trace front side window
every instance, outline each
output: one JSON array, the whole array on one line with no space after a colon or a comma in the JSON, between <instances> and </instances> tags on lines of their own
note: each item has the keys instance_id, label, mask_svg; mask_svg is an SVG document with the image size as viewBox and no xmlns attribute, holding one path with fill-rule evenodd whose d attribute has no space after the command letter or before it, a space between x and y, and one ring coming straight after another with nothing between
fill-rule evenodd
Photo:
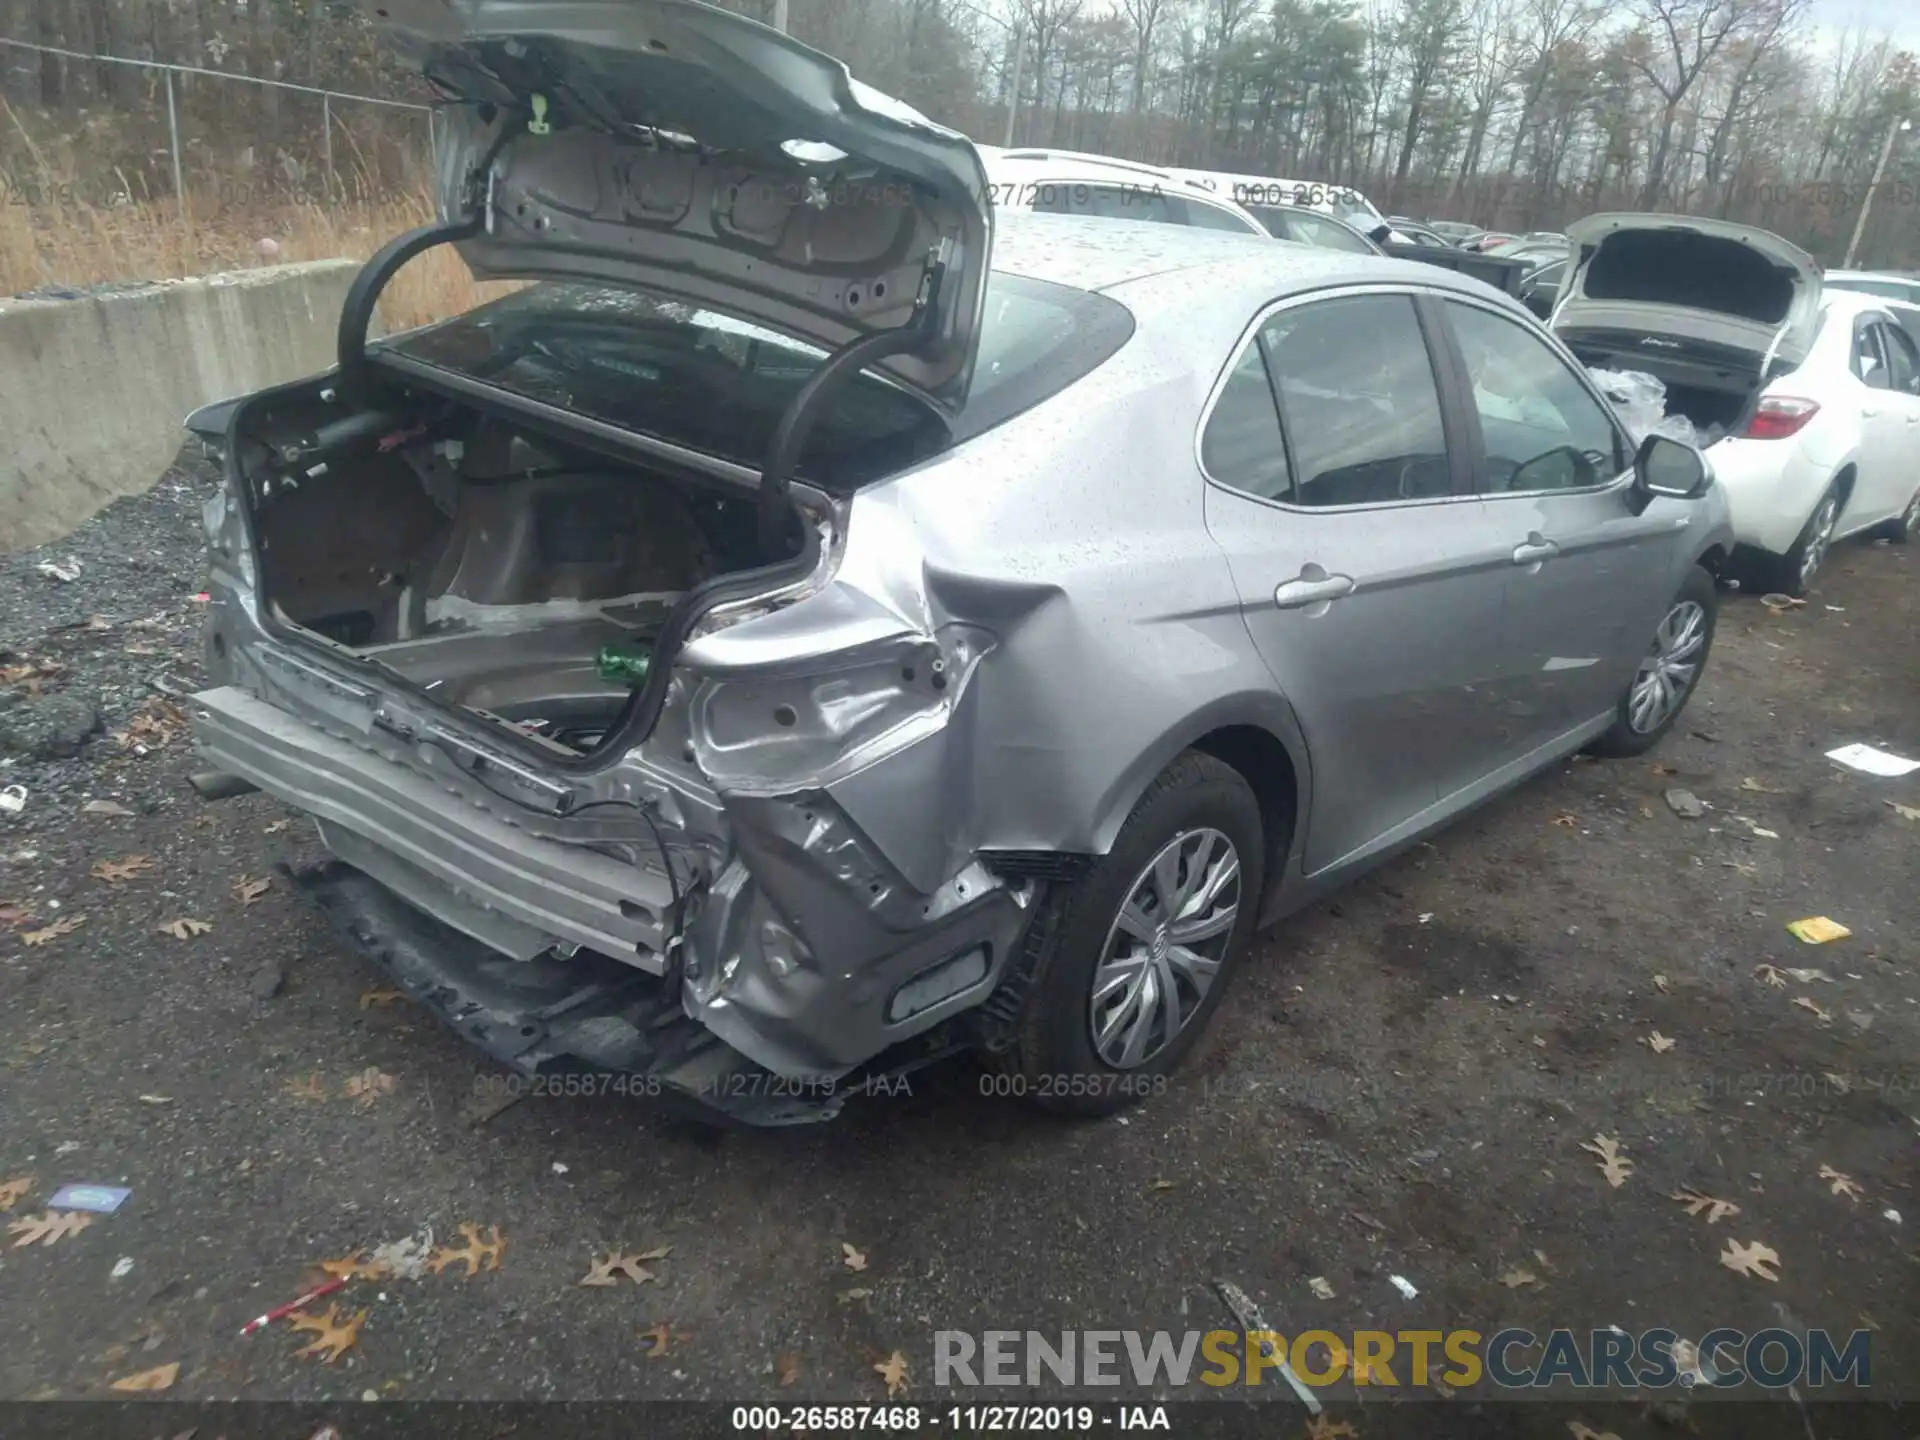
<instances>
[{"instance_id":1,"label":"front side window","mask_svg":"<svg viewBox=\"0 0 1920 1440\"><path fill-rule=\"evenodd\" d=\"M1488 493L1519 493L1586 488L1611 482L1626 466L1624 447L1610 413L1545 341L1514 320L1449 299L1445 305L1467 367L1484 442L1478 476L1479 489Z\"/></svg>"},{"instance_id":2,"label":"front side window","mask_svg":"<svg viewBox=\"0 0 1920 1440\"><path fill-rule=\"evenodd\" d=\"M1293 503L1313 507L1349 506L1441 497L1452 493L1452 478L1432 361L1412 299L1403 295L1364 295L1313 302L1277 312L1262 325L1258 336L1278 397L1294 475Z\"/></svg>"}]
</instances>

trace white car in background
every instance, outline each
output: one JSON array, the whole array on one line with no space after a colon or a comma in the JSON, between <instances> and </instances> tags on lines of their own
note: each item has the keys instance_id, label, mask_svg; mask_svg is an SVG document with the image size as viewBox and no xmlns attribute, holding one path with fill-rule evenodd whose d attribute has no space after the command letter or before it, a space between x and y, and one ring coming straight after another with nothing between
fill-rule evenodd
<instances>
[{"instance_id":1,"label":"white car in background","mask_svg":"<svg viewBox=\"0 0 1920 1440\"><path fill-rule=\"evenodd\" d=\"M1071 151L1029 148L1004 149L980 146L995 209L1085 215L1268 236L1266 228L1241 206L1162 167Z\"/></svg>"},{"instance_id":2,"label":"white car in background","mask_svg":"<svg viewBox=\"0 0 1920 1440\"><path fill-rule=\"evenodd\" d=\"M1331 215L1372 239L1398 243L1413 243L1412 237L1397 230L1364 194L1345 185L1242 174L1174 168L1171 173L1245 206L1282 205L1310 209Z\"/></svg>"},{"instance_id":3,"label":"white car in background","mask_svg":"<svg viewBox=\"0 0 1920 1440\"><path fill-rule=\"evenodd\" d=\"M1825 287L1813 258L1772 233L1729 222L1671 215L1601 214L1570 228L1575 268L1552 312L1552 329L1590 367L1649 373L1666 385L1666 412L1692 421L1729 504L1743 556L1766 589L1804 596L1834 540L1872 532L1904 543L1920 532L1920 348L1894 314L1894 304L1866 293Z\"/></svg>"}]
</instances>

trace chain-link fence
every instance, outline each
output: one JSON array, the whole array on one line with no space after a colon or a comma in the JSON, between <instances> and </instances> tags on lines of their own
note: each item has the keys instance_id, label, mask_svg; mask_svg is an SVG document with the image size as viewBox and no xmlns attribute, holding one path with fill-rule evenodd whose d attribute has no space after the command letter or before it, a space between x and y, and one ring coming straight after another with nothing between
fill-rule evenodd
<instances>
[{"instance_id":1,"label":"chain-link fence","mask_svg":"<svg viewBox=\"0 0 1920 1440\"><path fill-rule=\"evenodd\" d=\"M211 170L219 165L216 148L248 150L247 132L221 134L223 116L193 116L200 134L188 134L182 92L203 82L259 87L276 95L298 96L314 112L312 128L296 115L291 126L276 126L277 139L295 131L307 142L318 139L315 154L311 142L280 147L278 169L269 177L284 188L332 194L339 190L348 170L380 180L379 166L370 166L344 110L374 106L387 113L419 116L414 135L386 133L384 139L405 148L409 140L431 152L437 140L436 111L430 106L383 97L339 91L194 66L94 54L0 37L0 48L86 65L128 67L144 76L165 119L167 172L173 200L184 202L194 184L208 177L195 174L194 151L207 150L204 165ZM44 187L44 176L37 182L31 166L7 167L0 175L14 195ZM37 161L41 150L18 115L12 123ZM354 152L349 166L336 156L336 144ZM125 198L159 199L156 186L146 185L146 195Z\"/></svg>"}]
</instances>

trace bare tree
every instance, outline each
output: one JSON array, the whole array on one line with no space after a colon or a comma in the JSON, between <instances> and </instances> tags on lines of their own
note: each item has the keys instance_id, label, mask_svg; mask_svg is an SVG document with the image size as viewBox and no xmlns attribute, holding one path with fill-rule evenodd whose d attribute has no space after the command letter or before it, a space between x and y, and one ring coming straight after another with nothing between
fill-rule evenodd
<instances>
[{"instance_id":1,"label":"bare tree","mask_svg":"<svg viewBox=\"0 0 1920 1440\"><path fill-rule=\"evenodd\" d=\"M1639 200L1641 209L1655 208L1665 188L1676 126L1685 99L1730 38L1754 19L1756 0L1639 0L1639 9L1649 29L1648 44L1628 48L1628 59L1660 98L1661 110L1655 133L1654 146Z\"/></svg>"}]
</instances>

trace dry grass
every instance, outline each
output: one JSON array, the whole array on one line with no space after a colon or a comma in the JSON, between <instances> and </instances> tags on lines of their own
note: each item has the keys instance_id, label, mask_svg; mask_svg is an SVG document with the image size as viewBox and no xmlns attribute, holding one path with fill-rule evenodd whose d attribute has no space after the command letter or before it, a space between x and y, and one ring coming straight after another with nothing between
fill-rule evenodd
<instances>
[{"instance_id":1,"label":"dry grass","mask_svg":"<svg viewBox=\"0 0 1920 1440\"><path fill-rule=\"evenodd\" d=\"M60 200L0 202L0 296L56 285L79 287L102 282L168 279L333 257L365 258L391 237L432 217L432 205L424 190L410 197L344 198L330 202L296 199L242 213L220 208L211 198L190 193L184 212L171 201L133 202L100 208L74 199L54 183L41 188ZM475 283L451 248L439 247L412 260L382 293L380 320L387 330L405 328L461 312L508 287Z\"/></svg>"}]
</instances>

